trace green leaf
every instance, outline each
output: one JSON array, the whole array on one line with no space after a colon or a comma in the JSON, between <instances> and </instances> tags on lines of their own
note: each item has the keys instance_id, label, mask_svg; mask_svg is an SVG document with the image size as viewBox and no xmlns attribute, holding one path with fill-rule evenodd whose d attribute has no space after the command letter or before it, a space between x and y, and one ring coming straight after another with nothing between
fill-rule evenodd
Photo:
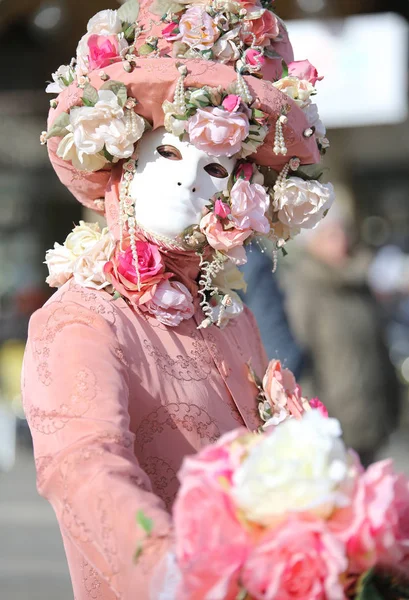
<instances>
[{"instance_id":1,"label":"green leaf","mask_svg":"<svg viewBox=\"0 0 409 600\"><path fill-rule=\"evenodd\" d=\"M127 101L128 95L127 89L126 85L118 81L111 80L113 81L107 81L101 88L101 90L108 90L113 92L117 96L119 105L123 107Z\"/></svg>"},{"instance_id":2,"label":"green leaf","mask_svg":"<svg viewBox=\"0 0 409 600\"><path fill-rule=\"evenodd\" d=\"M134 42L135 38L135 24L131 25L127 23L125 26L123 31L125 39L130 43Z\"/></svg>"},{"instance_id":3,"label":"green leaf","mask_svg":"<svg viewBox=\"0 0 409 600\"><path fill-rule=\"evenodd\" d=\"M375 582L375 574L373 568L362 575L358 583L357 590L357 594L354 600L384 600L377 589Z\"/></svg>"},{"instance_id":4,"label":"green leaf","mask_svg":"<svg viewBox=\"0 0 409 600\"><path fill-rule=\"evenodd\" d=\"M133 559L135 564L138 561L143 552L143 545L140 543L137 548L137 551L136 549Z\"/></svg>"},{"instance_id":5,"label":"green leaf","mask_svg":"<svg viewBox=\"0 0 409 600\"><path fill-rule=\"evenodd\" d=\"M95 106L99 99L98 93L96 89L91 85L87 84L84 89L83 94L83 101L86 106Z\"/></svg>"},{"instance_id":6,"label":"green leaf","mask_svg":"<svg viewBox=\"0 0 409 600\"><path fill-rule=\"evenodd\" d=\"M138 17L139 13L139 4L138 0L128 0L118 9L117 14L121 21L131 24L135 23Z\"/></svg>"},{"instance_id":7,"label":"green leaf","mask_svg":"<svg viewBox=\"0 0 409 600\"><path fill-rule=\"evenodd\" d=\"M114 156L109 153L106 148L105 146L102 152L104 156L108 161L112 163L114 160Z\"/></svg>"},{"instance_id":8,"label":"green leaf","mask_svg":"<svg viewBox=\"0 0 409 600\"><path fill-rule=\"evenodd\" d=\"M284 245L281 249L283 257L285 258L288 254L288 252L285 248Z\"/></svg>"},{"instance_id":9,"label":"green leaf","mask_svg":"<svg viewBox=\"0 0 409 600\"><path fill-rule=\"evenodd\" d=\"M142 510L138 510L137 517L136 516L137 522L144 531L145 531L148 536L152 534L153 528L153 520L145 515L145 514Z\"/></svg>"},{"instance_id":10,"label":"green leaf","mask_svg":"<svg viewBox=\"0 0 409 600\"><path fill-rule=\"evenodd\" d=\"M122 298L121 293L117 291L115 291L112 298L112 301L115 301L121 298Z\"/></svg>"},{"instance_id":11,"label":"green leaf","mask_svg":"<svg viewBox=\"0 0 409 600\"><path fill-rule=\"evenodd\" d=\"M288 76L289 72L288 66L286 62L283 59L282 64L283 70L282 74L282 78L284 78Z\"/></svg>"},{"instance_id":12,"label":"green leaf","mask_svg":"<svg viewBox=\"0 0 409 600\"><path fill-rule=\"evenodd\" d=\"M147 43L145 43L139 48L138 49L138 53L140 56L144 56L148 55L154 51L154 47L151 45Z\"/></svg>"},{"instance_id":13,"label":"green leaf","mask_svg":"<svg viewBox=\"0 0 409 600\"><path fill-rule=\"evenodd\" d=\"M150 12L161 17L169 14L167 13L174 13L176 14L181 11L185 9L184 5L174 2L171 0L154 0L150 8Z\"/></svg>"},{"instance_id":14,"label":"green leaf","mask_svg":"<svg viewBox=\"0 0 409 600\"><path fill-rule=\"evenodd\" d=\"M51 128L47 134L47 139L54 137L63 137L70 132L66 129L70 122L69 114L64 112L59 115L55 120Z\"/></svg>"}]
</instances>

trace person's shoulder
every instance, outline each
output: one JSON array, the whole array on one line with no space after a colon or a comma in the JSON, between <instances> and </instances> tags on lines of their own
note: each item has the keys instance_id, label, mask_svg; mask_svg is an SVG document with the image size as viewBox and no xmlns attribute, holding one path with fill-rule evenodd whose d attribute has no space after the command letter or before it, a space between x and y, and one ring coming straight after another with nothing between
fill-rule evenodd
<instances>
[{"instance_id":1,"label":"person's shoulder","mask_svg":"<svg viewBox=\"0 0 409 600\"><path fill-rule=\"evenodd\" d=\"M115 330L123 312L127 307L126 303L120 299L114 301L111 295L103 290L97 290L83 287L70 280L55 292L45 304L31 316L29 330L29 337L40 335L43 337L51 334L71 324L87 325L93 327Z\"/></svg>"}]
</instances>

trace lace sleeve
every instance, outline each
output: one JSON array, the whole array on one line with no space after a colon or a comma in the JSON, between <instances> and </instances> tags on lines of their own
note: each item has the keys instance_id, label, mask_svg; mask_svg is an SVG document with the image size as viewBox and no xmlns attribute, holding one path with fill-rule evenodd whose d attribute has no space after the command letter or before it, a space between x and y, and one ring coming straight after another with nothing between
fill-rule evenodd
<instances>
[{"instance_id":1,"label":"lace sleeve","mask_svg":"<svg viewBox=\"0 0 409 600\"><path fill-rule=\"evenodd\" d=\"M120 600L149 597L150 575L161 556L166 554L169 543L170 517L157 497L151 493L150 481L138 464L133 451L134 437L129 428L127 368L111 325L98 314L74 303L52 303L34 315L31 322L23 375L23 394L26 413L32 433L37 467L38 491L49 500L55 510L63 535L76 549L81 561L91 565ZM139 510L153 521L153 530L148 539L135 520ZM143 544L143 552L135 566L133 558L139 544ZM75 577L75 571L79 566L69 558L71 575Z\"/></svg>"}]
</instances>

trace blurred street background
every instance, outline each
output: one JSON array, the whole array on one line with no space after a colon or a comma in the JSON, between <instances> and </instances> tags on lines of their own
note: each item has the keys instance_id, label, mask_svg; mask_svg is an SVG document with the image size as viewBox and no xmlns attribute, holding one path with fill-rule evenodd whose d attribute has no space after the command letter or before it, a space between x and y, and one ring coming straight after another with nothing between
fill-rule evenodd
<instances>
[{"instance_id":1,"label":"blurred street background","mask_svg":"<svg viewBox=\"0 0 409 600\"><path fill-rule=\"evenodd\" d=\"M271 260L254 249L248 264L258 282L248 300L257 315L270 357L277 356L295 372L305 390L313 390L343 423L347 441L359 451L364 462L392 455L399 469L409 471L409 121L408 116L409 0L275 0L277 13L287 22L297 61L308 58L326 78L318 84L317 102L332 145L324 164L337 191L338 203L319 230L291 244L275 275L271 274ZM68 63L90 17L102 9L118 7L117 0L0 0L0 489L0 600L72 600L73 596L58 528L51 508L37 495L30 437L21 406L19 380L29 317L51 294L44 282L47 275L43 262L46 250L56 241L62 242L79 219L94 220L94 215L86 214L58 181L49 164L45 148L39 144L51 98L43 90L58 66Z\"/></svg>"}]
</instances>

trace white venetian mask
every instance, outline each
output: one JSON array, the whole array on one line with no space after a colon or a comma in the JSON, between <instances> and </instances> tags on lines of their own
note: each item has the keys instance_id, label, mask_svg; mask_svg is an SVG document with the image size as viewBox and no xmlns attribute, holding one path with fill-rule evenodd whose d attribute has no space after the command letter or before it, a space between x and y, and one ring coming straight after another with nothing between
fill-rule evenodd
<instances>
[{"instance_id":1,"label":"white venetian mask","mask_svg":"<svg viewBox=\"0 0 409 600\"><path fill-rule=\"evenodd\" d=\"M158 235L174 239L188 227L200 223L202 211L216 193L227 189L228 181L236 162L234 158L221 157L217 158L198 149L186 140L182 140L162 128L144 134L138 146L138 160L137 169L130 186L130 194L135 200L135 214L138 224L144 229Z\"/></svg>"}]
</instances>

